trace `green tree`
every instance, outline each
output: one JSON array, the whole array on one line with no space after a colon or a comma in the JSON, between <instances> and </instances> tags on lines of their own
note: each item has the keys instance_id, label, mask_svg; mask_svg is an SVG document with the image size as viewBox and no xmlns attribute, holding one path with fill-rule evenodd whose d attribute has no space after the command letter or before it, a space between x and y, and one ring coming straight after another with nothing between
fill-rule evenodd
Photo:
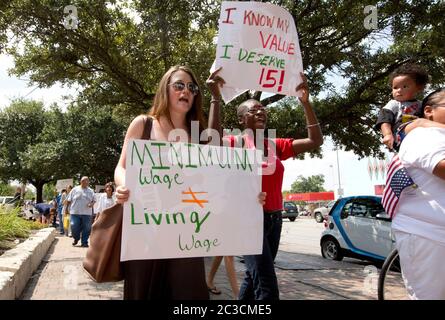
<instances>
[{"instance_id":1,"label":"green tree","mask_svg":"<svg viewBox=\"0 0 445 320\"><path fill-rule=\"evenodd\" d=\"M91 183L104 185L107 182L114 180L114 170L119 158L124 139L125 129L128 123L124 123L113 114L113 109L108 106L99 108L94 106L82 105L72 105L68 110L65 116L65 127L60 138L66 144L64 173L66 177L76 177L79 181L82 176L87 175L90 179Z\"/></svg>"},{"instance_id":2,"label":"green tree","mask_svg":"<svg viewBox=\"0 0 445 320\"><path fill-rule=\"evenodd\" d=\"M315 175L307 177L307 178L303 176L302 175L298 176L297 180L291 185L291 193L297 193L318 192L322 192L326 191L323 186L325 181L324 177L325 176L321 174L319 175Z\"/></svg>"},{"instance_id":3,"label":"green tree","mask_svg":"<svg viewBox=\"0 0 445 320\"><path fill-rule=\"evenodd\" d=\"M42 102L28 101L18 100L12 103L5 110L0 112L0 136L2 136L2 140L0 140L0 175L1 179L6 181L15 180L25 183L29 182L37 188L37 196L41 191L45 183L51 180L51 174L36 172L35 168L28 165L24 162L22 157L26 154L28 147L36 145L40 142L40 135L43 130L45 123L45 113Z\"/></svg>"},{"instance_id":4,"label":"green tree","mask_svg":"<svg viewBox=\"0 0 445 320\"><path fill-rule=\"evenodd\" d=\"M30 188L26 188L26 191L24 197L25 200L31 200L32 198L36 198L36 195L34 191Z\"/></svg>"},{"instance_id":5,"label":"green tree","mask_svg":"<svg viewBox=\"0 0 445 320\"><path fill-rule=\"evenodd\" d=\"M43 188L43 196L41 201L37 201L37 202L48 201L52 200L56 194L57 192L56 188L55 183L47 183Z\"/></svg>"},{"instance_id":6,"label":"green tree","mask_svg":"<svg viewBox=\"0 0 445 320\"><path fill-rule=\"evenodd\" d=\"M119 157L123 141L125 125L113 115L111 107L96 108L92 106L78 105L72 104L64 114L57 106L52 106L50 110L45 110L40 102L19 100L14 102L3 111L0 111L0 135L5 138L0 141L0 179L7 181L14 180L33 184L36 188L37 201L42 202L43 186L49 182L67 178L79 178L84 175L88 175L93 183L103 184L113 180L114 169Z\"/></svg>"},{"instance_id":7,"label":"green tree","mask_svg":"<svg viewBox=\"0 0 445 320\"><path fill-rule=\"evenodd\" d=\"M1 183L0 184L0 195L5 196L13 196L15 192L15 188L9 184Z\"/></svg>"},{"instance_id":8,"label":"green tree","mask_svg":"<svg viewBox=\"0 0 445 320\"><path fill-rule=\"evenodd\" d=\"M192 26L197 17L202 6L199 1L178 0L174 1L132 1L128 2L80 0L76 1L79 23L78 29L66 29L63 23L63 7L71 3L67 1L34 0L5 2L0 21L0 30L9 30L25 44L25 51L18 50L13 40L8 47L4 42L4 50L15 57L14 75L29 75L31 81L42 86L50 86L59 81L66 85L79 84L84 88L80 98L96 105L120 105L125 104L133 115L146 111L152 100L160 78L170 66L181 63L190 65L201 79L205 79L212 61L214 47L212 40L216 32L213 27L202 30ZM131 18L129 12L133 12L137 19Z\"/></svg>"}]
</instances>

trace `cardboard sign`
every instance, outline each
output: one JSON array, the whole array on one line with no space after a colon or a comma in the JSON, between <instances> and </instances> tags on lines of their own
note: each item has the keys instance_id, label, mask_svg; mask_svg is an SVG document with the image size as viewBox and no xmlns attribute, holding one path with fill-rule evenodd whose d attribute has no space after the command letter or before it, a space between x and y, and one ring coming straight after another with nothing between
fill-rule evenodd
<instances>
[{"instance_id":1,"label":"cardboard sign","mask_svg":"<svg viewBox=\"0 0 445 320\"><path fill-rule=\"evenodd\" d=\"M259 254L262 250L263 209L257 199L261 189L261 152L252 150L185 143L174 143L158 141L136 140L131 139L128 143L126 158L126 186L130 191L130 196L124 207L121 261L144 259L155 259L189 257L252 254Z\"/></svg>"},{"instance_id":2,"label":"cardboard sign","mask_svg":"<svg viewBox=\"0 0 445 320\"><path fill-rule=\"evenodd\" d=\"M300 72L303 72L303 68L298 36L293 17L284 9L278 6L267 3L249 2L223 1L219 23L219 31L215 62L212 70L223 66L220 75L226 82L221 91L222 97L226 103L248 89L263 91L291 96L299 96L295 89L301 82Z\"/></svg>"},{"instance_id":3,"label":"cardboard sign","mask_svg":"<svg viewBox=\"0 0 445 320\"><path fill-rule=\"evenodd\" d=\"M95 185L95 190L94 188L95 193L99 193L104 192L105 188L105 185Z\"/></svg>"},{"instance_id":4,"label":"cardboard sign","mask_svg":"<svg viewBox=\"0 0 445 320\"><path fill-rule=\"evenodd\" d=\"M56 185L56 190L59 192L63 190L63 189L67 189L67 187L71 185L73 187L74 187L73 183L73 179L64 179L60 180L57 180Z\"/></svg>"}]
</instances>

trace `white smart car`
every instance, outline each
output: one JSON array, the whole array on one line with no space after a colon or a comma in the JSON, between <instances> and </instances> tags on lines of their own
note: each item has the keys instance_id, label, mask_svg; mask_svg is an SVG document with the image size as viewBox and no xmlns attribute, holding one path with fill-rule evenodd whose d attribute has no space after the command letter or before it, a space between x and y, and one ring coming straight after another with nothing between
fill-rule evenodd
<instances>
[{"instance_id":1,"label":"white smart car","mask_svg":"<svg viewBox=\"0 0 445 320\"><path fill-rule=\"evenodd\" d=\"M394 247L395 243L391 230L391 223L389 217L385 212L381 204L381 198L374 196L356 196L352 197L347 197L337 200L330 212L328 218L325 222L326 229L322 232L320 242L322 257L334 260L342 260L344 256L348 256L362 259L383 261L387 257Z\"/></svg>"}]
</instances>

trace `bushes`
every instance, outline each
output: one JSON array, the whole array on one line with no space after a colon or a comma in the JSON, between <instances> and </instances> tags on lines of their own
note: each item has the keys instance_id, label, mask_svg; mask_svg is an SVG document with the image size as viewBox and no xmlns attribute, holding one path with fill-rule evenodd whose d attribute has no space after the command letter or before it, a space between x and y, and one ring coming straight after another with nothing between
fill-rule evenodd
<instances>
[{"instance_id":1,"label":"bushes","mask_svg":"<svg viewBox=\"0 0 445 320\"><path fill-rule=\"evenodd\" d=\"M18 238L26 238L31 234L31 230L44 228L45 226L38 222L30 221L26 220L18 215L20 208L8 209L0 207L0 249L10 248L12 243Z\"/></svg>"}]
</instances>

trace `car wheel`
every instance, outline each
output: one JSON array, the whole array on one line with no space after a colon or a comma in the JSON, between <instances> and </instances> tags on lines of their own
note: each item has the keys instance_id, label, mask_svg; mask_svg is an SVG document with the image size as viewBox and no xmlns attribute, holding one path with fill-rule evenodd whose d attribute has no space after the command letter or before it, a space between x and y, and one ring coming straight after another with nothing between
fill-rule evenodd
<instances>
[{"instance_id":1,"label":"car wheel","mask_svg":"<svg viewBox=\"0 0 445 320\"><path fill-rule=\"evenodd\" d=\"M316 212L315 215L315 219L318 223L322 223L323 221L323 217L321 213L320 212Z\"/></svg>"},{"instance_id":2,"label":"car wheel","mask_svg":"<svg viewBox=\"0 0 445 320\"><path fill-rule=\"evenodd\" d=\"M341 251L341 249L338 243L335 239L331 238L326 238L328 239L323 240L321 247L321 251L323 258L329 259L331 260L340 261L343 259L343 255Z\"/></svg>"},{"instance_id":3,"label":"car wheel","mask_svg":"<svg viewBox=\"0 0 445 320\"><path fill-rule=\"evenodd\" d=\"M289 217L289 219L292 223L293 222L296 220L296 217Z\"/></svg>"}]
</instances>

